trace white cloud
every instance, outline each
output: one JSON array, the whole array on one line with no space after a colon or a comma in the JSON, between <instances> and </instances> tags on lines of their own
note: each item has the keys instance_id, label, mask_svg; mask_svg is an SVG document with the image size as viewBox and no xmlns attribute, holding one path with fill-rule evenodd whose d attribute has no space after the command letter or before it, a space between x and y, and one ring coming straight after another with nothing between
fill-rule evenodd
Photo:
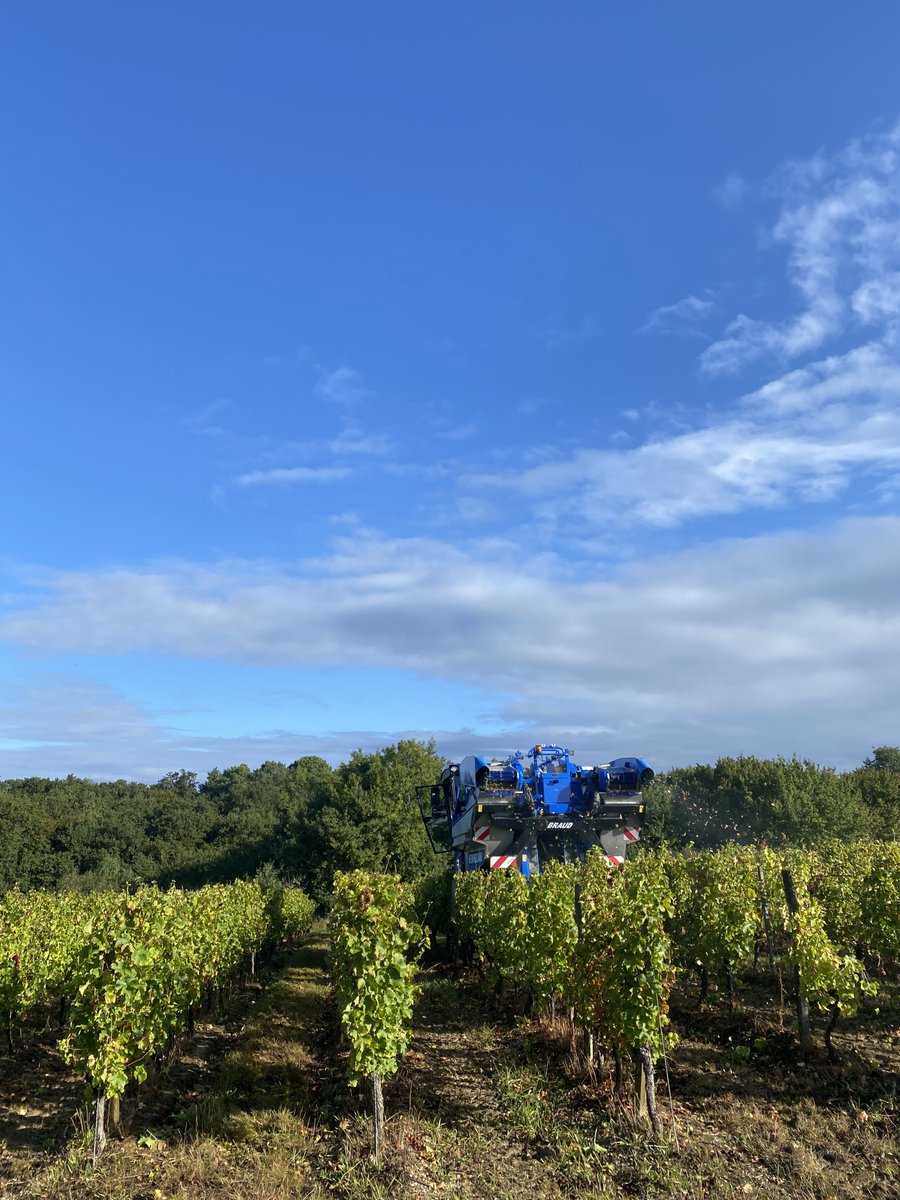
<instances>
[{"instance_id":1,"label":"white cloud","mask_svg":"<svg viewBox=\"0 0 900 1200\"><path fill-rule=\"evenodd\" d=\"M699 328L703 321L717 311L718 307L714 301L701 299L691 294L672 304L659 307L650 316L638 332L705 336Z\"/></svg>"},{"instance_id":2,"label":"white cloud","mask_svg":"<svg viewBox=\"0 0 900 1200\"><path fill-rule=\"evenodd\" d=\"M896 739L900 710L896 681L900 667L900 519L857 520L818 536L795 534L735 541L630 564L601 578L576 580L550 558L525 568L509 546L485 544L464 552L437 540L354 537L341 541L326 559L300 563L293 574L257 562L45 575L0 621L0 637L36 653L122 654L139 650L255 665L387 667L481 686L493 715L478 737L500 736L523 745L530 735L570 737L574 728L586 731L580 747L597 755L642 752L664 765L731 752L800 754L849 766L877 743ZM25 720L8 709L6 734L10 737L73 740L63 712L70 706L82 721L95 703L70 699L56 704L54 720ZM153 743L139 712L100 705L96 719L117 745L128 738ZM295 757L300 739L287 733L264 756ZM236 744L210 740L211 754L236 754ZM157 745L153 763L183 765L173 754L163 763Z\"/></svg>"},{"instance_id":3,"label":"white cloud","mask_svg":"<svg viewBox=\"0 0 900 1200\"><path fill-rule=\"evenodd\" d=\"M470 421L456 424L447 423L443 428L436 428L436 436L446 441L456 442L469 440L479 434L480 428L477 422Z\"/></svg>"},{"instance_id":4,"label":"white cloud","mask_svg":"<svg viewBox=\"0 0 900 1200\"><path fill-rule=\"evenodd\" d=\"M749 191L749 186L739 174L732 172L714 189L714 196L723 207L731 209L740 207Z\"/></svg>"},{"instance_id":5,"label":"white cloud","mask_svg":"<svg viewBox=\"0 0 900 1200\"><path fill-rule=\"evenodd\" d=\"M353 368L345 365L332 370L318 368L320 377L314 388L317 394L328 401L339 405L352 406L371 395L371 390L366 386L360 373Z\"/></svg>"},{"instance_id":6,"label":"white cloud","mask_svg":"<svg viewBox=\"0 0 900 1200\"><path fill-rule=\"evenodd\" d=\"M388 435L368 432L357 422L342 416L342 429L332 438L279 440L265 434L239 435L221 427L209 425L210 417L231 406L223 402L209 407L185 423L195 432L216 438L221 448L226 449L230 459L246 465L246 469L230 477L227 483L215 485L212 494L217 503L223 503L229 487L243 489L332 483L347 478L353 473L345 461L334 460L381 458L394 453L394 443Z\"/></svg>"},{"instance_id":7,"label":"white cloud","mask_svg":"<svg viewBox=\"0 0 900 1200\"><path fill-rule=\"evenodd\" d=\"M827 404L857 405L861 402L875 402L888 412L900 408L900 366L890 344L883 343L867 343L843 355L832 356L781 376L746 396L745 403L750 409L764 409L779 415L820 409Z\"/></svg>"},{"instance_id":8,"label":"white cloud","mask_svg":"<svg viewBox=\"0 0 900 1200\"><path fill-rule=\"evenodd\" d=\"M382 457L394 452L394 443L386 434L369 434L359 427L354 425L345 427L338 436L328 444L329 451L336 456L369 457Z\"/></svg>"},{"instance_id":9,"label":"white cloud","mask_svg":"<svg viewBox=\"0 0 900 1200\"><path fill-rule=\"evenodd\" d=\"M251 471L236 477L233 482L237 486L243 488L266 486L291 486L301 484L314 484L335 482L346 478L352 473L349 467L343 466L313 467L296 466L288 468L282 467Z\"/></svg>"},{"instance_id":10,"label":"white cloud","mask_svg":"<svg viewBox=\"0 0 900 1200\"><path fill-rule=\"evenodd\" d=\"M179 420L181 424L195 433L212 438L217 438L228 435L218 422L217 417L235 412L237 407L232 401L221 398L205 405L196 411L188 413Z\"/></svg>"},{"instance_id":11,"label":"white cloud","mask_svg":"<svg viewBox=\"0 0 900 1200\"><path fill-rule=\"evenodd\" d=\"M561 458L557 455L532 467L508 472L458 478L461 495L515 495L530 500L541 519L599 529L639 524L670 528L694 518L829 499L864 474L876 479L895 475L900 464L900 367L885 345L870 345L790 373L746 397L741 410L714 423L619 450L583 447L565 457L565 486L560 486Z\"/></svg>"},{"instance_id":12,"label":"white cloud","mask_svg":"<svg viewBox=\"0 0 900 1200\"><path fill-rule=\"evenodd\" d=\"M820 155L783 171L773 186L782 199L781 212L770 236L773 244L787 247L789 278L805 307L796 315L775 323L739 314L699 358L702 371L709 375L734 373L763 356L785 361L819 351L826 342L846 329L853 316L863 321L893 323L900 314L897 274L900 267L900 123L891 130L856 141L830 159Z\"/></svg>"},{"instance_id":13,"label":"white cloud","mask_svg":"<svg viewBox=\"0 0 900 1200\"><path fill-rule=\"evenodd\" d=\"M788 248L788 278L805 302L800 312L779 323L738 315L699 358L707 374L733 372L764 354L780 362L801 359L793 369L785 368L753 391L702 410L670 399L654 413L648 405L640 412L646 429L655 417L656 429L640 446L583 444L576 451L548 446L542 460L507 469L458 475L459 512L466 513L472 496L515 497L526 516L557 535L573 528L599 532L636 525L674 527L693 519L833 500L855 485L855 504L888 503L897 494L900 438L900 125L890 131L857 141L829 159L822 155L782 170L776 184L782 207L771 237ZM693 293L654 311L644 331L697 331L716 304ZM838 332L843 338L835 353L817 353ZM639 410L629 406L622 415L632 420Z\"/></svg>"},{"instance_id":14,"label":"white cloud","mask_svg":"<svg viewBox=\"0 0 900 1200\"><path fill-rule=\"evenodd\" d=\"M867 280L856 289L851 298L851 307L862 322L871 323L894 321L900 314L900 272L889 272L881 278Z\"/></svg>"}]
</instances>

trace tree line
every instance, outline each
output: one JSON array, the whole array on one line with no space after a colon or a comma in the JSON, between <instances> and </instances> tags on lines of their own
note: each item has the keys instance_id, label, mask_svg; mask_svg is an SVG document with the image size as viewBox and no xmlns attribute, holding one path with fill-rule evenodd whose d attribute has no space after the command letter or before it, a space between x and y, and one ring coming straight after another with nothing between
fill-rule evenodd
<instances>
[{"instance_id":1,"label":"tree line","mask_svg":"<svg viewBox=\"0 0 900 1200\"><path fill-rule=\"evenodd\" d=\"M360 867L394 872L415 879L434 866L434 856L412 797L414 785L435 781L443 762L431 744L403 741L374 753L354 752L348 761L335 768L319 757L307 756L287 765L269 760L254 770L243 764L211 772L202 783L192 771L174 771L152 785L125 781L95 782L71 775L63 779L31 778L0 782L0 893L11 887L86 890L130 886L143 882L190 887L254 877L262 870L299 883L319 900L329 894L335 870Z\"/></svg>"},{"instance_id":2,"label":"tree line","mask_svg":"<svg viewBox=\"0 0 900 1200\"><path fill-rule=\"evenodd\" d=\"M714 848L732 842L811 847L826 839L896 839L900 833L900 747L877 747L858 769L841 773L804 759L760 759L748 756L720 758L715 764L677 768L656 779L645 792L648 813L642 840L649 845L694 843L699 849Z\"/></svg>"},{"instance_id":3,"label":"tree line","mask_svg":"<svg viewBox=\"0 0 900 1200\"><path fill-rule=\"evenodd\" d=\"M91 890L150 882L190 887L255 877L261 870L298 883L319 900L330 894L334 872L361 869L393 871L405 879L419 878L444 862L433 855L413 798L414 786L435 782L443 762L433 745L407 740L373 753L354 752L346 763L333 767L319 757L303 757L288 765L268 760L254 770L244 764L210 772L204 782L189 771L174 771L152 785L123 781L97 783L71 775L64 779L32 778L0 782L0 893L15 884L23 888ZM900 747L878 747L857 770L840 773L800 759L721 758L717 763L675 769L655 780L646 791L647 811L643 845L715 847L729 842L811 846L824 839L895 838L900 830Z\"/></svg>"}]
</instances>

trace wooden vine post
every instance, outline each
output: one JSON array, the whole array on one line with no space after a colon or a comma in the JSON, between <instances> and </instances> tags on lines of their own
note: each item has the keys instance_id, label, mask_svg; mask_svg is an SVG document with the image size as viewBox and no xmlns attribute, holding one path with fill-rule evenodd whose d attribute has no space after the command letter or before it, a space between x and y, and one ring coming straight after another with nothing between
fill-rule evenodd
<instances>
[{"instance_id":1,"label":"wooden vine post","mask_svg":"<svg viewBox=\"0 0 900 1200\"><path fill-rule=\"evenodd\" d=\"M107 1139L106 1110L106 1094L100 1089L95 1090L95 1105L93 1143L93 1162L95 1166L106 1145Z\"/></svg>"},{"instance_id":2,"label":"wooden vine post","mask_svg":"<svg viewBox=\"0 0 900 1200\"><path fill-rule=\"evenodd\" d=\"M635 1114L640 1120L649 1118L653 1129L657 1135L661 1132L656 1100L655 1077L655 1068L650 1047L642 1046L633 1051L633 1062L635 1077Z\"/></svg>"},{"instance_id":3,"label":"wooden vine post","mask_svg":"<svg viewBox=\"0 0 900 1200\"><path fill-rule=\"evenodd\" d=\"M374 1152L376 1162L380 1162L383 1148L384 1130L384 1106L381 1073L372 1071L369 1076L371 1095L373 1118Z\"/></svg>"}]
</instances>

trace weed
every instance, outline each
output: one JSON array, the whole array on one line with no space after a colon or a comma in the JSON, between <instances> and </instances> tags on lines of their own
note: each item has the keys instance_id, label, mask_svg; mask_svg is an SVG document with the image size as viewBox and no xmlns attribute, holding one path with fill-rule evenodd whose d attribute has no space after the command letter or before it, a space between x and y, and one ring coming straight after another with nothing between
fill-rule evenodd
<instances>
[{"instance_id":1,"label":"weed","mask_svg":"<svg viewBox=\"0 0 900 1200\"><path fill-rule=\"evenodd\" d=\"M508 1110L511 1121L532 1139L546 1136L549 1126L548 1117L552 1116L548 1102L549 1086L546 1073L534 1066L518 1067L501 1067L495 1077L497 1089Z\"/></svg>"}]
</instances>

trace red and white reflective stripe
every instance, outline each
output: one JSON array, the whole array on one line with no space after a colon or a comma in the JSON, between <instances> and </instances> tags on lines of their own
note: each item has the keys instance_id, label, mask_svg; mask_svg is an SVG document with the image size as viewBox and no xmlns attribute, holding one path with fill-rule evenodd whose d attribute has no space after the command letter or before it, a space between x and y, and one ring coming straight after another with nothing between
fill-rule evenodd
<instances>
[{"instance_id":1,"label":"red and white reflective stripe","mask_svg":"<svg viewBox=\"0 0 900 1200\"><path fill-rule=\"evenodd\" d=\"M489 836L490 830L490 826L485 826L476 830L473 835L473 840L479 843L485 842Z\"/></svg>"},{"instance_id":2,"label":"red and white reflective stripe","mask_svg":"<svg viewBox=\"0 0 900 1200\"><path fill-rule=\"evenodd\" d=\"M490 868L507 868L517 863L517 855L508 855L504 856L490 856Z\"/></svg>"},{"instance_id":3,"label":"red and white reflective stripe","mask_svg":"<svg viewBox=\"0 0 900 1200\"><path fill-rule=\"evenodd\" d=\"M624 826L624 835L627 841L630 843L637 841L640 836L640 830L636 827Z\"/></svg>"},{"instance_id":4,"label":"red and white reflective stripe","mask_svg":"<svg viewBox=\"0 0 900 1200\"><path fill-rule=\"evenodd\" d=\"M606 858L608 863L612 866L622 866L624 863L624 856L612 855L607 855Z\"/></svg>"}]
</instances>

